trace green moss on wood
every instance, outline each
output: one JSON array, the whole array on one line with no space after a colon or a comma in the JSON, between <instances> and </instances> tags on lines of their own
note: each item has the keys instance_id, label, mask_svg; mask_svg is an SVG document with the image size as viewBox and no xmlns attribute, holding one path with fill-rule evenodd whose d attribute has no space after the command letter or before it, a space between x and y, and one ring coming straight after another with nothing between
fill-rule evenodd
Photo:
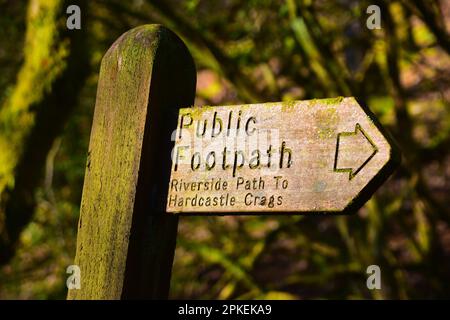
<instances>
[{"instance_id":1,"label":"green moss on wood","mask_svg":"<svg viewBox=\"0 0 450 320\"><path fill-rule=\"evenodd\" d=\"M166 73L174 74L178 71L179 78L192 80L185 83L173 83L174 86L184 86L195 89L195 68L189 66L188 70L175 70L164 62L167 56L184 58L188 53L172 42L180 40L174 40L167 30L158 25L146 25L131 30L120 37L111 47L102 59L94 117L89 148L88 164L86 170L81 204L75 264L79 265L81 270L81 290L69 290L68 299L120 299L123 294L133 219L138 206L136 202L144 154L143 150L149 128L156 125L153 119L156 110L149 110L150 107L162 109L161 101L155 102L149 101L150 87L158 86L159 90L174 90L161 84L154 83L155 59L162 59L160 64ZM146 232L158 241L157 233L165 227L161 221L161 225L152 226ZM155 248L164 247L165 243L152 243ZM143 190L149 194L147 200L151 202L152 190ZM155 157L162 157L159 150L154 149ZM181 76L182 72L191 72L186 76ZM139 212L139 216L152 213ZM165 239L163 234L158 240ZM193 103L187 99L186 104Z\"/></svg>"}]
</instances>

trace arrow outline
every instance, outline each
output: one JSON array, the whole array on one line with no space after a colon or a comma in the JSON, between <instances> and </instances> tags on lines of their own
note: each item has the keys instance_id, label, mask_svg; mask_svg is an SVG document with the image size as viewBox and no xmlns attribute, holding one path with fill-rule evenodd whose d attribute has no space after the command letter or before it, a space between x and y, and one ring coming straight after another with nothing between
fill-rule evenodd
<instances>
[{"instance_id":1,"label":"arrow outline","mask_svg":"<svg viewBox=\"0 0 450 320\"><path fill-rule=\"evenodd\" d=\"M336 143L336 147L334 163L333 172L349 172L349 181L353 179L363 168L375 155L379 150L375 144L365 131L364 131L359 123L356 123L354 132L344 132L338 133ZM373 149L372 154L358 167L356 171L353 172L353 168L337 168L338 154L340 138L342 136L352 136L357 134L359 129L360 133L361 132L366 139L371 145Z\"/></svg>"}]
</instances>

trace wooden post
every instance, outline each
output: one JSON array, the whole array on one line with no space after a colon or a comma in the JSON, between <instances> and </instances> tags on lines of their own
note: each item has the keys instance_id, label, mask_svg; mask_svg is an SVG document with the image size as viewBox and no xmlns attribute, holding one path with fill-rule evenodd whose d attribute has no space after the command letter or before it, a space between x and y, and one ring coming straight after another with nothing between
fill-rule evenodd
<instances>
[{"instance_id":1,"label":"wooden post","mask_svg":"<svg viewBox=\"0 0 450 320\"><path fill-rule=\"evenodd\" d=\"M179 108L192 105L195 97L196 72L194 63L185 45L173 32L159 25L145 25L126 32L112 45L102 60L80 212L75 263L81 270L81 289L69 290L68 299L108 299L167 298L176 239L178 221L176 216L165 214L168 185L170 177L172 141L171 135L176 126Z\"/></svg>"}]
</instances>

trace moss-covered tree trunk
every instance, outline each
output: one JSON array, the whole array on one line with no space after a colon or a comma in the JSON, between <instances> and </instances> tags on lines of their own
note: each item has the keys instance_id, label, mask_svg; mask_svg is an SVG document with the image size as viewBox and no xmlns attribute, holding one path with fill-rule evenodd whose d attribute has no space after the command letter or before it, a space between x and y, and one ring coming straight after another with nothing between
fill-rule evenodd
<instances>
[{"instance_id":1,"label":"moss-covered tree trunk","mask_svg":"<svg viewBox=\"0 0 450 320\"><path fill-rule=\"evenodd\" d=\"M24 61L10 95L0 109L0 264L6 264L13 255L21 232L31 219L36 205L35 192L40 183L47 155L55 139L61 132L69 116L77 104L78 97L89 72L89 62L85 46L86 26L84 15L82 19L83 23L81 30L66 30L66 9L70 2L57 0L31 0L28 6ZM78 5L83 8L82 15L87 9L84 1L79 1Z\"/></svg>"}]
</instances>

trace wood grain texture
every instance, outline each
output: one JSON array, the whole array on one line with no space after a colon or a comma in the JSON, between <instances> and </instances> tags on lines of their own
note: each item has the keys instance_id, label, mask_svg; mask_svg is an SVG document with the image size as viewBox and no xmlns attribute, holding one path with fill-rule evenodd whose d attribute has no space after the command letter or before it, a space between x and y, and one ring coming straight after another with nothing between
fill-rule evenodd
<instances>
[{"instance_id":1,"label":"wood grain texture","mask_svg":"<svg viewBox=\"0 0 450 320\"><path fill-rule=\"evenodd\" d=\"M194 63L187 49L179 38L169 30L159 25L145 25L126 32L113 44L103 58L101 65L80 213L75 264L81 267L81 290L69 290L68 299L99 299L164 298L168 295L171 268L176 238L177 218L163 214L170 171L171 132L176 125L179 108L192 105L195 97L196 72Z\"/></svg>"},{"instance_id":2,"label":"wood grain texture","mask_svg":"<svg viewBox=\"0 0 450 320\"><path fill-rule=\"evenodd\" d=\"M355 98L341 98L246 105L193 108L181 109L177 127L176 141L167 204L167 212L191 214L302 213L349 213L360 207L392 172L399 159L398 150L367 108L360 107Z\"/></svg>"}]
</instances>

